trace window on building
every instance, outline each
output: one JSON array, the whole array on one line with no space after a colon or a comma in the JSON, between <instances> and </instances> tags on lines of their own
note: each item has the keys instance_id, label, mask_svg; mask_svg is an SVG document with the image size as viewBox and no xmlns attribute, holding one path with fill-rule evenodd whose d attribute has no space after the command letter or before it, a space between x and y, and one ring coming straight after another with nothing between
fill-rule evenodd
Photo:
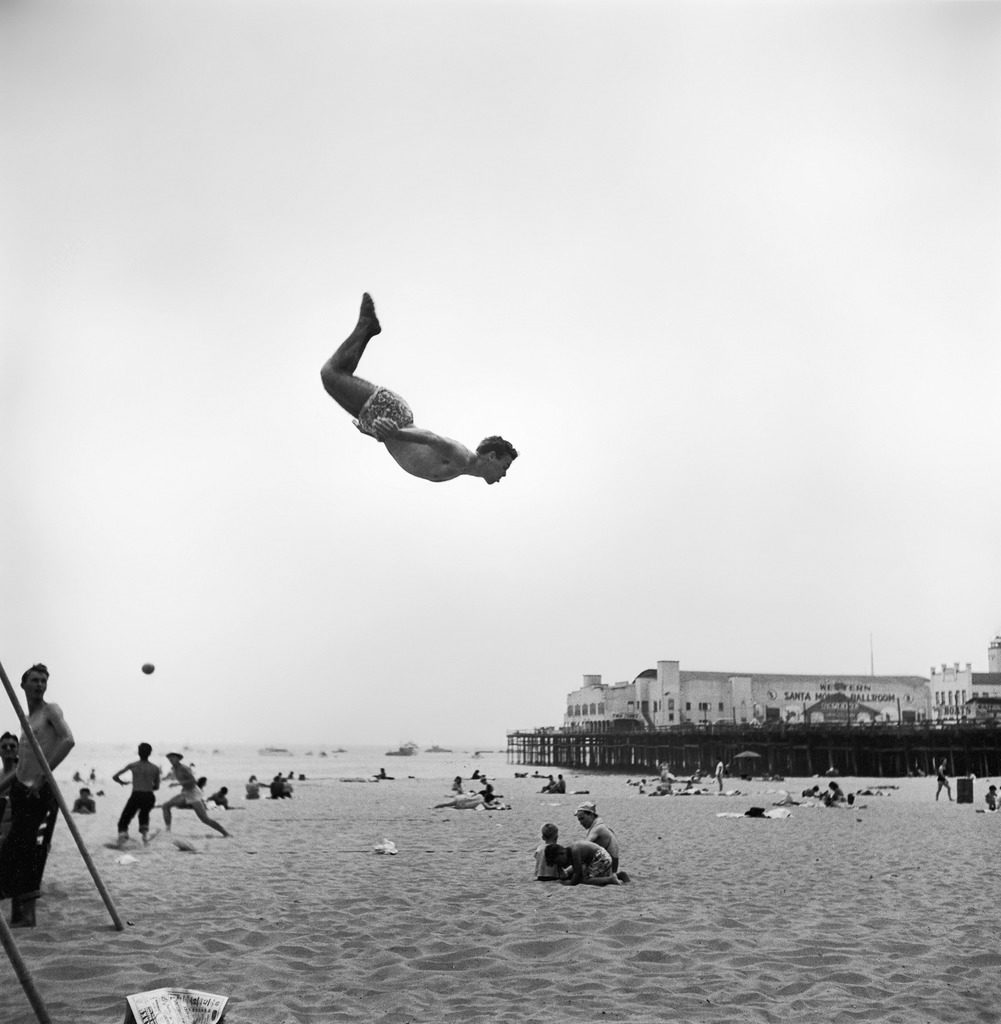
<instances>
[{"instance_id":1,"label":"window on building","mask_svg":"<svg viewBox=\"0 0 1001 1024\"><path fill-rule=\"evenodd\" d=\"M603 702L599 702L597 706L599 715L605 715L605 706Z\"/></svg>"},{"instance_id":2,"label":"window on building","mask_svg":"<svg viewBox=\"0 0 1001 1024\"><path fill-rule=\"evenodd\" d=\"M721 712L725 711L724 710L724 702L720 701L718 704L718 710Z\"/></svg>"},{"instance_id":3,"label":"window on building","mask_svg":"<svg viewBox=\"0 0 1001 1024\"><path fill-rule=\"evenodd\" d=\"M673 711L675 707L675 702L673 698L669 698L667 704L669 711Z\"/></svg>"},{"instance_id":4,"label":"window on building","mask_svg":"<svg viewBox=\"0 0 1001 1024\"><path fill-rule=\"evenodd\" d=\"M596 704L591 702L590 707L590 713L592 716L596 714Z\"/></svg>"},{"instance_id":5,"label":"window on building","mask_svg":"<svg viewBox=\"0 0 1001 1024\"><path fill-rule=\"evenodd\" d=\"M691 702L686 702L685 707L686 712L691 710Z\"/></svg>"},{"instance_id":6,"label":"window on building","mask_svg":"<svg viewBox=\"0 0 1001 1024\"><path fill-rule=\"evenodd\" d=\"M669 722L673 722L675 718L674 714L669 712L668 716L668 720Z\"/></svg>"}]
</instances>

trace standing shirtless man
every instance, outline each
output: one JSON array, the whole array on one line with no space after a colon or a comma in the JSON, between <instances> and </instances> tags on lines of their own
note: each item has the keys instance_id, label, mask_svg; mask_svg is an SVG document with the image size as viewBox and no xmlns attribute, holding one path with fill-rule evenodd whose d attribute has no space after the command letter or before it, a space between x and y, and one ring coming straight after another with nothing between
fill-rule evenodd
<instances>
[{"instance_id":1,"label":"standing shirtless man","mask_svg":"<svg viewBox=\"0 0 1001 1024\"><path fill-rule=\"evenodd\" d=\"M503 478L518 453L512 445L500 436L490 436L481 441L475 452L456 441L414 426L413 413L404 399L388 389L375 385L355 375L355 371L370 339L382 332L371 297L364 292L358 321L353 331L321 368L321 378L326 390L333 399L354 417L357 428L381 442L400 466L410 474L434 482L448 481L460 476L480 477L491 485Z\"/></svg>"},{"instance_id":2,"label":"standing shirtless man","mask_svg":"<svg viewBox=\"0 0 1001 1024\"><path fill-rule=\"evenodd\" d=\"M49 817L57 814L58 802L27 735L21 734L16 767L0 776L0 793L10 791L11 824L0 850L0 896L12 898L11 927L35 927L35 904L38 897L48 851L48 845L39 846L38 833ZM27 701L28 723L50 769L55 769L73 748L75 740L59 706L45 701L49 672L44 664L35 664L23 674L21 684Z\"/></svg>"},{"instance_id":3,"label":"standing shirtless man","mask_svg":"<svg viewBox=\"0 0 1001 1024\"><path fill-rule=\"evenodd\" d=\"M587 830L586 840L599 846L606 850L610 856L612 867L612 872L625 882L629 880L625 872L619 872L619 843L614 831L604 823L597 813L596 806L593 801L583 801L576 810L575 815L580 825Z\"/></svg>"}]
</instances>

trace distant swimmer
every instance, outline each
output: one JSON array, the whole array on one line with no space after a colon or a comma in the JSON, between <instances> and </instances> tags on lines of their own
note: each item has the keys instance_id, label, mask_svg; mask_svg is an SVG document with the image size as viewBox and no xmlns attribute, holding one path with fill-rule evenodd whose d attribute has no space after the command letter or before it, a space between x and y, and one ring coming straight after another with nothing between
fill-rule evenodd
<instances>
[{"instance_id":1,"label":"distant swimmer","mask_svg":"<svg viewBox=\"0 0 1001 1024\"><path fill-rule=\"evenodd\" d=\"M359 318L353 331L321 368L321 379L328 394L355 419L355 425L362 432L383 443L396 462L408 473L431 482L449 481L460 476L478 477L493 485L503 478L518 453L511 443L497 435L486 437L473 452L461 443L414 425L413 413L404 399L388 389L371 383L354 374L369 341L382 331L372 299L366 292L362 299Z\"/></svg>"}]
</instances>

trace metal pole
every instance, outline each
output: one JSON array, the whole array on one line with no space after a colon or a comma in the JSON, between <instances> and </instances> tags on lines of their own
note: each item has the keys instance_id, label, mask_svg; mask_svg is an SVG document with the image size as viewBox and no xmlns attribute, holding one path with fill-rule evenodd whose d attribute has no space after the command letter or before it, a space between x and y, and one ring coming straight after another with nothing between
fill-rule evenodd
<instances>
[{"instance_id":1,"label":"metal pole","mask_svg":"<svg viewBox=\"0 0 1001 1024\"><path fill-rule=\"evenodd\" d=\"M51 1024L51 1020L36 988L33 979L14 942L13 936L6 922L0 915L0 942L3 946L36 1016L39 1024Z\"/></svg>"},{"instance_id":2,"label":"metal pole","mask_svg":"<svg viewBox=\"0 0 1001 1024\"><path fill-rule=\"evenodd\" d=\"M30 727L28 720L6 673L0 662L0 679L21 724L23 732L28 739L37 759L43 770L64 818L85 863L110 914L117 931L124 931L124 925L90 855L36 737Z\"/></svg>"}]
</instances>

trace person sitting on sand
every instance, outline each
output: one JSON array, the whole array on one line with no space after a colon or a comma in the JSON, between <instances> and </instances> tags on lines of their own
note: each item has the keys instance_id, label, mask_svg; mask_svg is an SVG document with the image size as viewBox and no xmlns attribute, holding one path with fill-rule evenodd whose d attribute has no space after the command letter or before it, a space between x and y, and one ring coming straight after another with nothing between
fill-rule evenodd
<instances>
[{"instance_id":1,"label":"person sitting on sand","mask_svg":"<svg viewBox=\"0 0 1001 1024\"><path fill-rule=\"evenodd\" d=\"M217 792L211 795L208 800L217 806L221 807L226 810L230 809L228 801L228 787L223 786Z\"/></svg>"},{"instance_id":2,"label":"person sitting on sand","mask_svg":"<svg viewBox=\"0 0 1001 1024\"><path fill-rule=\"evenodd\" d=\"M562 884L615 885L628 881L628 877L621 877L612 869L612 859L607 850L595 843L585 840L576 840L568 846L562 846L557 843L550 844L546 847L545 856L546 863L562 869L570 869L569 876L561 879Z\"/></svg>"},{"instance_id":3,"label":"person sitting on sand","mask_svg":"<svg viewBox=\"0 0 1001 1024\"><path fill-rule=\"evenodd\" d=\"M448 481L461 476L479 477L491 485L503 479L518 453L511 443L494 434L480 442L475 452L454 440L415 426L412 411L404 399L391 391L355 376L355 371L369 341L382 331L372 299L366 292L362 299L358 321L353 331L321 368L321 379L328 394L354 418L357 429L383 443L393 458L406 472L432 482Z\"/></svg>"},{"instance_id":4,"label":"person sitting on sand","mask_svg":"<svg viewBox=\"0 0 1001 1024\"><path fill-rule=\"evenodd\" d=\"M171 767L173 776L181 787L181 792L164 803L161 807L166 831L171 832L172 817L171 810L183 806L190 807L201 821L225 837L230 835L223 826L209 817L203 792L198 786L195 776L189 767L182 763L183 755L172 751L166 755Z\"/></svg>"},{"instance_id":5,"label":"person sitting on sand","mask_svg":"<svg viewBox=\"0 0 1001 1024\"><path fill-rule=\"evenodd\" d=\"M845 794L837 782L832 780L829 784L828 790L823 796L824 805L829 807L846 802Z\"/></svg>"},{"instance_id":6,"label":"person sitting on sand","mask_svg":"<svg viewBox=\"0 0 1001 1024\"><path fill-rule=\"evenodd\" d=\"M96 803L88 787L82 787L79 792L79 795L74 802L72 809L72 813L85 814L92 814L96 813Z\"/></svg>"},{"instance_id":7,"label":"person sitting on sand","mask_svg":"<svg viewBox=\"0 0 1001 1024\"><path fill-rule=\"evenodd\" d=\"M452 792L462 795L464 791L462 777L457 775L453 781Z\"/></svg>"},{"instance_id":8,"label":"person sitting on sand","mask_svg":"<svg viewBox=\"0 0 1001 1024\"><path fill-rule=\"evenodd\" d=\"M600 846L609 853L612 863L612 872L618 872L619 864L619 843L613 830L605 824L598 815L594 801L585 801L578 806L575 812L578 821L587 831L587 840Z\"/></svg>"},{"instance_id":9,"label":"person sitting on sand","mask_svg":"<svg viewBox=\"0 0 1001 1024\"><path fill-rule=\"evenodd\" d=\"M535 860L535 879L542 882L557 881L561 880L562 872L556 865L547 863L545 854L547 849L551 845L557 843L559 833L556 825L552 823L547 823L542 826L541 833L542 842L537 846L534 854Z\"/></svg>"},{"instance_id":10,"label":"person sitting on sand","mask_svg":"<svg viewBox=\"0 0 1001 1024\"><path fill-rule=\"evenodd\" d=\"M248 782L246 785L246 799L251 800L255 800L260 798L260 784L257 779L256 775L252 774L249 778Z\"/></svg>"}]
</instances>

